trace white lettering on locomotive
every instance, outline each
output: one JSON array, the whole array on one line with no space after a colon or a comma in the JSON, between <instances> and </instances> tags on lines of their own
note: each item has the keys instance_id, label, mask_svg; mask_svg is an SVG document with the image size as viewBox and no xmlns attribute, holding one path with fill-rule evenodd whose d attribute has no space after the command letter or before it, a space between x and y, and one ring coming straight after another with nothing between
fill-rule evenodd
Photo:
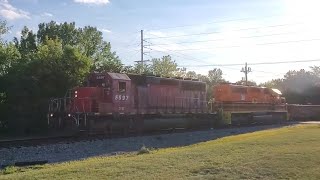
<instances>
[{"instance_id":1,"label":"white lettering on locomotive","mask_svg":"<svg viewBox=\"0 0 320 180\"><path fill-rule=\"evenodd\" d=\"M96 79L105 79L105 76L100 76L102 75L98 76L97 75Z\"/></svg>"},{"instance_id":2,"label":"white lettering on locomotive","mask_svg":"<svg viewBox=\"0 0 320 180\"><path fill-rule=\"evenodd\" d=\"M123 107L119 107L119 111L124 111L125 108Z\"/></svg>"},{"instance_id":3,"label":"white lettering on locomotive","mask_svg":"<svg viewBox=\"0 0 320 180\"><path fill-rule=\"evenodd\" d=\"M128 95L115 95L115 100L121 100L119 101L123 100L121 101L126 101L130 98L129 97Z\"/></svg>"}]
</instances>

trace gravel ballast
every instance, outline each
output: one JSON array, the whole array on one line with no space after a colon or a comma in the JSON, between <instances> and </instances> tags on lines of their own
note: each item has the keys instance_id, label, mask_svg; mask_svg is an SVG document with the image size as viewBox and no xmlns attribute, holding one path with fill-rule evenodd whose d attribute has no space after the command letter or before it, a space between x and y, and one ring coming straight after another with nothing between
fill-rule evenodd
<instances>
[{"instance_id":1,"label":"gravel ballast","mask_svg":"<svg viewBox=\"0 0 320 180\"><path fill-rule=\"evenodd\" d=\"M201 142L212 140L223 137L233 135L280 127L280 125L270 125L266 126L242 127L237 128L217 129L198 131L158 135L110 139L97 140L93 141L86 141L70 143L71 144L63 143L51 144L33 147L7 148L0 148L0 168L8 165L12 165L17 162L32 161L48 161L48 163L67 162L65 161L79 160L96 156L106 156L138 151L143 146L150 148L164 148L169 147L184 146Z\"/></svg>"}]
</instances>

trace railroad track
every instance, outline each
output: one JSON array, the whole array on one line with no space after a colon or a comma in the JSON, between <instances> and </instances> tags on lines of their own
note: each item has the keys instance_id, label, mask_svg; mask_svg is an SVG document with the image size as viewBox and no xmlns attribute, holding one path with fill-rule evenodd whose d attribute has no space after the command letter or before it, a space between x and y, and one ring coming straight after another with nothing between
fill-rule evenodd
<instances>
[{"instance_id":1,"label":"railroad track","mask_svg":"<svg viewBox=\"0 0 320 180\"><path fill-rule=\"evenodd\" d=\"M58 136L50 137L28 138L24 139L4 140L0 140L0 148L10 148L14 147L17 148L34 146L38 146L52 144L62 143L66 143L66 144L79 142L84 141L92 141L108 139L134 137L138 136L138 135L130 133L127 135L118 134L108 135L102 135L80 136ZM185 129L181 128L179 129L170 129L162 130L151 132L144 133L142 136L160 135L165 134L176 133L180 133L196 131L207 130L211 128L203 128ZM282 124L283 125L289 125L297 123L298 122L289 122ZM265 126L263 125L250 125L250 127L259 126ZM237 128L240 126L232 126L228 128ZM219 128L217 129L222 129L227 128L225 127L223 128Z\"/></svg>"},{"instance_id":2,"label":"railroad track","mask_svg":"<svg viewBox=\"0 0 320 180\"><path fill-rule=\"evenodd\" d=\"M52 144L61 142L66 141L72 137L68 136L60 136L58 137L48 137L30 138L21 139L7 140L1 140L0 143L0 148L4 148L17 147L17 148L22 147L35 146L39 145Z\"/></svg>"},{"instance_id":3,"label":"railroad track","mask_svg":"<svg viewBox=\"0 0 320 180\"><path fill-rule=\"evenodd\" d=\"M193 131L202 130L208 130L208 128L186 129L180 128L176 128L178 129L168 129L151 132L147 132L142 135L138 135L134 133L129 133L126 135L120 134L122 133L117 133L110 135L92 135L88 136L78 135L58 136L48 137L28 138L22 139L0 140L0 148L10 148L14 147L17 148L34 146L38 146L52 144L62 143L66 143L66 144L79 142L84 141L91 141L109 139L123 138L141 136L160 135L165 134L176 133L180 133Z\"/></svg>"}]
</instances>

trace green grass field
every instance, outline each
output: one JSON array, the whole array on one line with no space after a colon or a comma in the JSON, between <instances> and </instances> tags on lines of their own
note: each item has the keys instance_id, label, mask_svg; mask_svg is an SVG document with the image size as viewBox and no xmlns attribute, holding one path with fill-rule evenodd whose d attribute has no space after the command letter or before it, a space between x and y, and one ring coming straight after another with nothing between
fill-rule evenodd
<instances>
[{"instance_id":1,"label":"green grass field","mask_svg":"<svg viewBox=\"0 0 320 180\"><path fill-rule=\"evenodd\" d=\"M36 166L28 168L19 169L15 168L8 168L0 174L0 179L110 179L218 179L320 179L320 125L300 125L245 134L227 137L207 142L179 148L171 148L151 151L150 153L137 155L137 153L107 157L91 158L86 160L52 165Z\"/></svg>"}]
</instances>

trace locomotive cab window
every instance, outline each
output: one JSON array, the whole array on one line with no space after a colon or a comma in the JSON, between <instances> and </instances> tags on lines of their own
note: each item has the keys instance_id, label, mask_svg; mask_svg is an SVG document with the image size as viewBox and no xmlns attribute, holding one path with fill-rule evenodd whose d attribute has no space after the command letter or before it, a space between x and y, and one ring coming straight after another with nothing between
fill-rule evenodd
<instances>
[{"instance_id":1,"label":"locomotive cab window","mask_svg":"<svg viewBox=\"0 0 320 180\"><path fill-rule=\"evenodd\" d=\"M119 82L119 92L126 92L126 82Z\"/></svg>"}]
</instances>

